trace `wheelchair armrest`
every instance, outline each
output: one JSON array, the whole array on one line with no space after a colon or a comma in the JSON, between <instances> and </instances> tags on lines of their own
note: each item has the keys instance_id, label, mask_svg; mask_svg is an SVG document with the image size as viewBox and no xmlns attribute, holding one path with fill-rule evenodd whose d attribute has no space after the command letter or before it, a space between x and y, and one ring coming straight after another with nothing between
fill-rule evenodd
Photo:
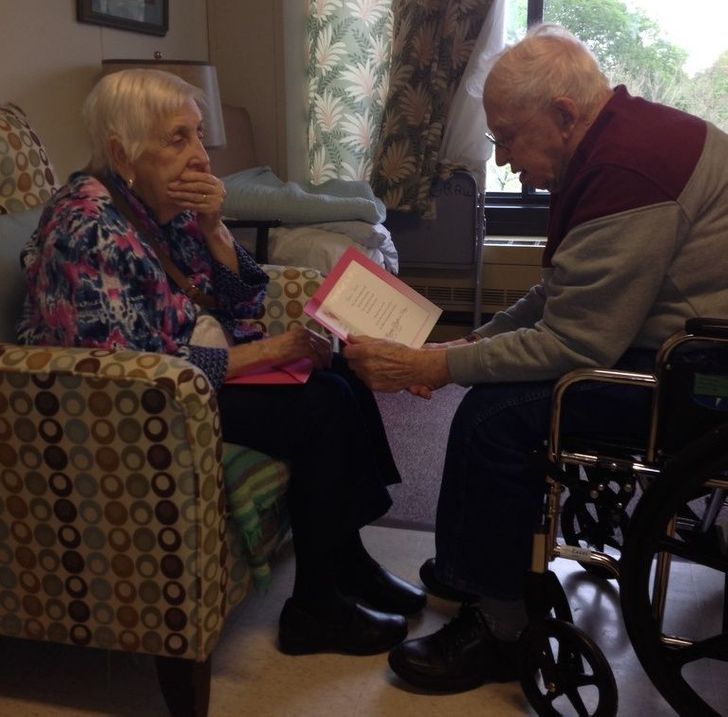
<instances>
[{"instance_id":1,"label":"wheelchair armrest","mask_svg":"<svg viewBox=\"0 0 728 717\"><path fill-rule=\"evenodd\" d=\"M685 331L697 337L713 338L728 339L728 319L701 317L697 317L686 320L685 325Z\"/></svg>"},{"instance_id":2,"label":"wheelchair armrest","mask_svg":"<svg viewBox=\"0 0 728 717\"><path fill-rule=\"evenodd\" d=\"M563 401L568 389L579 383L586 382L619 384L652 389L657 385L657 378L652 374L648 374L611 369L604 369L600 368L592 369L583 368L573 370L561 377L557 382L553 390L550 428L548 446L548 461L557 462L561 449L561 422Z\"/></svg>"}]
</instances>

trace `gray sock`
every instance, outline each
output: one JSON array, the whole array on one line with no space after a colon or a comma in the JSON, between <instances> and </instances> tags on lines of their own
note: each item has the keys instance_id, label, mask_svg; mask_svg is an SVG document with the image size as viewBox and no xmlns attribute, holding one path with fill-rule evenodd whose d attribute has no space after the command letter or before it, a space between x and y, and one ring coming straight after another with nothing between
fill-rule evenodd
<instances>
[{"instance_id":1,"label":"gray sock","mask_svg":"<svg viewBox=\"0 0 728 717\"><path fill-rule=\"evenodd\" d=\"M479 606L494 637L499 640L507 642L515 642L527 624L528 618L523 600L503 600L481 595Z\"/></svg>"}]
</instances>

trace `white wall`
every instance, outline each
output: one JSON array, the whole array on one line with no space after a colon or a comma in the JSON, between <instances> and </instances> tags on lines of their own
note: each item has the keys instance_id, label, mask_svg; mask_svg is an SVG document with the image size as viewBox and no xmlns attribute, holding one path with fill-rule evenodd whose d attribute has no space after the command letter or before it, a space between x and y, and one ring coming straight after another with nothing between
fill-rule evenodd
<instances>
[{"instance_id":1,"label":"white wall","mask_svg":"<svg viewBox=\"0 0 728 717\"><path fill-rule=\"evenodd\" d=\"M76 21L76 0L0 0L0 102L10 101L20 106L29 116L32 124L47 146L49 155L62 182L71 171L84 165L88 157L88 147L80 117L80 105L99 74L102 59L151 58L155 50L161 50L165 59L208 60L207 0L170 0L169 30L166 36L158 37L81 23Z\"/></svg>"},{"instance_id":2,"label":"white wall","mask_svg":"<svg viewBox=\"0 0 728 717\"><path fill-rule=\"evenodd\" d=\"M246 108L250 114L255 140L258 163L270 166L282 178L298 182L306 178L306 141L305 24L308 0L208 0L211 59L217 67L222 97L225 102Z\"/></svg>"},{"instance_id":3,"label":"white wall","mask_svg":"<svg viewBox=\"0 0 728 717\"><path fill-rule=\"evenodd\" d=\"M46 145L60 180L86 163L89 147L80 118L80 106L99 74L102 59L152 58L156 49L162 52L165 59L210 60L217 65L223 102L246 107L251 114L259 164L270 165L281 177L299 181L306 177L306 135L305 116L306 98L304 32L307 0L170 0L170 27L166 36L158 37L77 22L75 0L0 0L0 102L11 101L23 108Z\"/></svg>"},{"instance_id":4,"label":"white wall","mask_svg":"<svg viewBox=\"0 0 728 717\"><path fill-rule=\"evenodd\" d=\"M289 180L299 182L308 179L307 158L306 154L307 140L306 136L307 130L306 115L308 100L308 93L305 72L306 68L305 25L308 3L301 0L284 0L282 18L285 50L284 60L286 120L286 140Z\"/></svg>"},{"instance_id":5,"label":"white wall","mask_svg":"<svg viewBox=\"0 0 728 717\"><path fill-rule=\"evenodd\" d=\"M283 45L281 17L281 3L296 2L303 4L304 0L208 0L211 60L217 67L221 96L226 103L246 108L250 114L258 163L271 166L278 175L285 171L286 162L285 131L285 101L283 95Z\"/></svg>"}]
</instances>

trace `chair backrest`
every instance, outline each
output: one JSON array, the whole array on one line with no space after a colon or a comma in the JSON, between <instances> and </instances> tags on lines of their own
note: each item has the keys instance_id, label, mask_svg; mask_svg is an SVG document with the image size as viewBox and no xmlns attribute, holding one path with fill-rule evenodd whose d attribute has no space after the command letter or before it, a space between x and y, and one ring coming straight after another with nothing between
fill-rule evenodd
<instances>
[{"instance_id":1,"label":"chair backrest","mask_svg":"<svg viewBox=\"0 0 728 717\"><path fill-rule=\"evenodd\" d=\"M15 342L15 328L25 291L19 260L20 251L38 224L42 207L59 187L54 169L44 144L21 108L11 103L0 103L0 277L0 341Z\"/></svg>"},{"instance_id":2,"label":"chair backrest","mask_svg":"<svg viewBox=\"0 0 728 717\"><path fill-rule=\"evenodd\" d=\"M20 265L20 252L38 224L42 208L37 208L4 215L0 215L0 279L0 341L14 343L16 339L16 324L19 317L25 292L25 282Z\"/></svg>"},{"instance_id":3,"label":"chair backrest","mask_svg":"<svg viewBox=\"0 0 728 717\"><path fill-rule=\"evenodd\" d=\"M44 145L37 133L32 128L26 115L18 106L11 103L0 103L0 214L17 212L43 205L59 187L54 169Z\"/></svg>"}]
</instances>

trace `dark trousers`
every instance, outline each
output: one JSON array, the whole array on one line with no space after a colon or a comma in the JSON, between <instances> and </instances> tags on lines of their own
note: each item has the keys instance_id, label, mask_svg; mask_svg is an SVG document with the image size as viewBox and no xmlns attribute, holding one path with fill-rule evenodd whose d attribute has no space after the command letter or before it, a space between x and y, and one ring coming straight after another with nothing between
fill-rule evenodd
<instances>
[{"instance_id":1,"label":"dark trousers","mask_svg":"<svg viewBox=\"0 0 728 717\"><path fill-rule=\"evenodd\" d=\"M436 569L439 578L448 584L469 592L506 600L522 598L524 579L530 565L533 533L540 520L546 483L543 464L535 457L543 452L549 429L553 381L475 385L463 398L451 425L436 520ZM634 440L644 441L648 430L651 392L640 388L590 384L579 384L570 391L563 424L564 433L629 436ZM629 351L617 366L630 370L651 372L654 366L654 351Z\"/></svg>"},{"instance_id":2,"label":"dark trousers","mask_svg":"<svg viewBox=\"0 0 728 717\"><path fill-rule=\"evenodd\" d=\"M388 444L378 407L372 393L348 368L343 358L335 354L332 370L314 372L304 385L225 385L218 392L224 440L253 448L291 463L291 477L287 493L287 499L297 556L302 549L321 558L331 553L332 547L348 539L360 528L383 515L392 504L386 486L401 480Z\"/></svg>"}]
</instances>

